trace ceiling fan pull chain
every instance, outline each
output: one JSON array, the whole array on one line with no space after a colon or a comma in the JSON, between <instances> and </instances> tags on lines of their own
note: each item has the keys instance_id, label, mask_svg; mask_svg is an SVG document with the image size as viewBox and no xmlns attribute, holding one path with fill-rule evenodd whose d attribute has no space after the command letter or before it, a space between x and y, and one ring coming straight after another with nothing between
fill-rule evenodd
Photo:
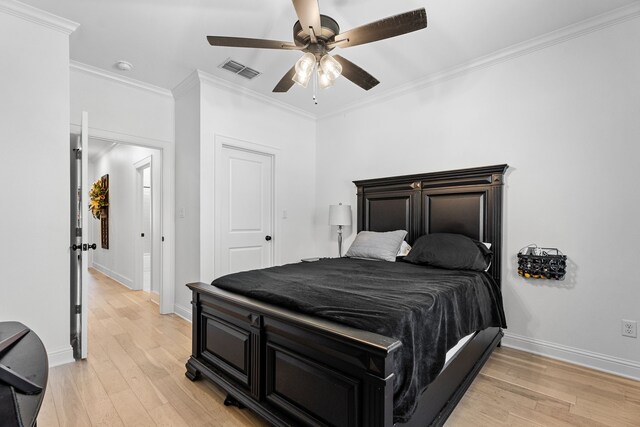
<instances>
[{"instance_id":1,"label":"ceiling fan pull chain","mask_svg":"<svg viewBox=\"0 0 640 427\"><path fill-rule=\"evenodd\" d=\"M317 95L318 79L318 62L316 62L316 66L315 64L312 74L313 74L313 95L314 105L318 105Z\"/></svg>"}]
</instances>

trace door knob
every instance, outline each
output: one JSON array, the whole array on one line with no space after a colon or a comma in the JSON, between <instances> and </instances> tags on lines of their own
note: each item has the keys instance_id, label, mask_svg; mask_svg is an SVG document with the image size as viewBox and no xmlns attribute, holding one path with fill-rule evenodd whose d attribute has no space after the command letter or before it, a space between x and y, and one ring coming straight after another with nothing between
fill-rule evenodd
<instances>
[{"instance_id":1,"label":"door knob","mask_svg":"<svg viewBox=\"0 0 640 427\"><path fill-rule=\"evenodd\" d=\"M266 242L267 241L271 241L272 239L272 237L268 235L265 237Z\"/></svg>"}]
</instances>

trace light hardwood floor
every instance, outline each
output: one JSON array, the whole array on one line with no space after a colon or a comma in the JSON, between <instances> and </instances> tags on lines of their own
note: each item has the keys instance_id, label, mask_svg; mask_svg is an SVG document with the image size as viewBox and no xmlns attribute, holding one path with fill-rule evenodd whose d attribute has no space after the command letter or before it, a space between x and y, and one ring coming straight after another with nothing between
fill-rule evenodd
<instances>
[{"instance_id":1,"label":"light hardwood floor","mask_svg":"<svg viewBox=\"0 0 640 427\"><path fill-rule=\"evenodd\" d=\"M129 290L96 271L92 271L89 286L89 359L51 369L48 387L38 421L38 426L264 426L268 425L249 411L223 406L224 394L220 389L203 381L191 382L184 375L184 364L191 352L190 323L174 315L159 316L158 308L144 292ZM496 350L447 422L447 426L640 426L640 383L507 348Z\"/></svg>"}]
</instances>

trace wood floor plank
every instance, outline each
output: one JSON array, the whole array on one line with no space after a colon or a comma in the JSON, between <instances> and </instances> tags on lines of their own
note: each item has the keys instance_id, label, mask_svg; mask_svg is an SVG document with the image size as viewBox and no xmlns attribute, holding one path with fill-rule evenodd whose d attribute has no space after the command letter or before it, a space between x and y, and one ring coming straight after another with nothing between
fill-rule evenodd
<instances>
[{"instance_id":1,"label":"wood floor plank","mask_svg":"<svg viewBox=\"0 0 640 427\"><path fill-rule=\"evenodd\" d=\"M77 389L69 367L68 365L62 365L51 369L49 373L49 386L51 389L59 424L62 426L79 427L85 427L91 425L90 419Z\"/></svg>"},{"instance_id":2,"label":"wood floor plank","mask_svg":"<svg viewBox=\"0 0 640 427\"><path fill-rule=\"evenodd\" d=\"M138 426L142 427L151 426L156 426L156 423L152 419L134 392L130 389L126 389L126 390L116 393L110 396L112 402L120 418L121 418L125 425L132 426Z\"/></svg>"},{"instance_id":3,"label":"wood floor plank","mask_svg":"<svg viewBox=\"0 0 640 427\"><path fill-rule=\"evenodd\" d=\"M91 422L92 426L124 426L98 376L87 361L81 361L70 366L69 374L73 378L83 403Z\"/></svg>"},{"instance_id":4,"label":"wood floor plank","mask_svg":"<svg viewBox=\"0 0 640 427\"><path fill-rule=\"evenodd\" d=\"M136 396L147 410L151 410L168 402L160 393L158 393L151 380L146 376L142 370L120 345L114 336L107 342L106 350L111 360Z\"/></svg>"},{"instance_id":5,"label":"wood floor plank","mask_svg":"<svg viewBox=\"0 0 640 427\"><path fill-rule=\"evenodd\" d=\"M207 381L192 382L185 377L185 363L191 352L191 324L175 315L160 315L156 304L143 291L132 291L92 269L89 284L89 360L51 369L47 391L38 420L39 427L96 426L143 426L264 427L269 425L250 411L222 405L226 392ZM502 347L496 350L447 421L447 427L552 426L602 427L607 426L640 426L640 382L524 352Z\"/></svg>"},{"instance_id":6,"label":"wood floor plank","mask_svg":"<svg viewBox=\"0 0 640 427\"><path fill-rule=\"evenodd\" d=\"M189 425L178 413L171 404L165 404L155 409L151 412L151 416L158 427L189 427Z\"/></svg>"},{"instance_id":7,"label":"wood floor plank","mask_svg":"<svg viewBox=\"0 0 640 427\"><path fill-rule=\"evenodd\" d=\"M55 404L53 397L53 393L49 385L46 390L44 399L40 411L38 415L38 422L41 426L60 427L56 411Z\"/></svg>"}]
</instances>

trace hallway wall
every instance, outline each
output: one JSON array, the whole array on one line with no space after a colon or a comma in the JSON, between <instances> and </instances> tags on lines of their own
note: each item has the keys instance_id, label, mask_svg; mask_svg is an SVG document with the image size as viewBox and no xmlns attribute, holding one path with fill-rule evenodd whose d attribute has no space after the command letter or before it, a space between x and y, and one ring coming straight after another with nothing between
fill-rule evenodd
<instances>
[{"instance_id":1,"label":"hallway wall","mask_svg":"<svg viewBox=\"0 0 640 427\"><path fill-rule=\"evenodd\" d=\"M135 244L141 233L136 224L136 172L135 163L150 156L152 157L152 166L151 177L154 190L153 207L157 212L160 208L160 198L158 194L161 174L160 157L160 150L124 145L117 145L90 165L89 174L91 184L105 174L109 174L110 197L109 216L109 249L101 249L100 244L100 221L90 218L93 234L93 240L98 246L93 255L93 267L129 288L133 288L135 277ZM158 292L159 265L153 265L153 289ZM160 220L156 215L153 219L153 236L160 236ZM160 247L154 247L155 254L159 253Z\"/></svg>"}]
</instances>

